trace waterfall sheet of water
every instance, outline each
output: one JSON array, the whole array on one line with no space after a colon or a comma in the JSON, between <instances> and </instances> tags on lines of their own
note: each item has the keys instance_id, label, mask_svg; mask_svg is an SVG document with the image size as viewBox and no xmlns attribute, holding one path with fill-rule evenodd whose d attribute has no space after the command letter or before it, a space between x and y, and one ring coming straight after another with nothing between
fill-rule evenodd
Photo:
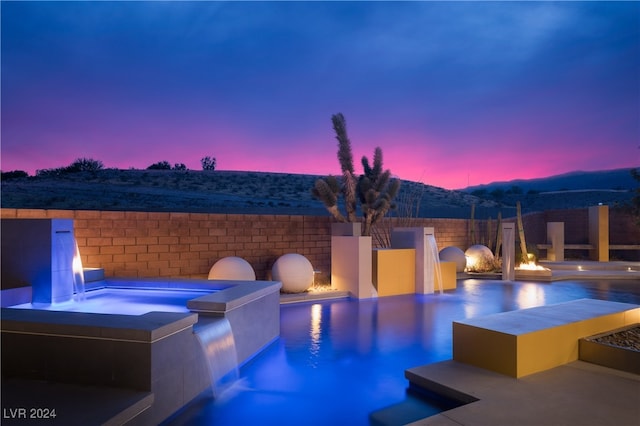
<instances>
[{"instance_id":1,"label":"waterfall sheet of water","mask_svg":"<svg viewBox=\"0 0 640 426\"><path fill-rule=\"evenodd\" d=\"M223 393L239 381L239 376L237 354L234 338L229 321L225 318L208 319L200 317L199 323L194 328L194 332L201 346L206 359L211 381L211 387L214 398L219 398Z\"/></svg>"},{"instance_id":2,"label":"waterfall sheet of water","mask_svg":"<svg viewBox=\"0 0 640 426\"><path fill-rule=\"evenodd\" d=\"M513 226L509 226L503 225L502 236L503 234L502 249L502 280L507 281L511 281L515 280L515 230Z\"/></svg>"},{"instance_id":3,"label":"waterfall sheet of water","mask_svg":"<svg viewBox=\"0 0 640 426\"><path fill-rule=\"evenodd\" d=\"M85 300L85 283L83 267L79 249L77 242L74 237L74 254L72 264L73 277L74 293L74 301L81 301Z\"/></svg>"},{"instance_id":4,"label":"waterfall sheet of water","mask_svg":"<svg viewBox=\"0 0 640 426\"><path fill-rule=\"evenodd\" d=\"M64 303L72 300L79 301L84 300L85 286L83 267L77 242L72 231L56 231L55 236L52 258L55 263L53 266L55 272L59 274L58 279L50 283L56 288L51 287L52 300L57 303Z\"/></svg>"},{"instance_id":5,"label":"waterfall sheet of water","mask_svg":"<svg viewBox=\"0 0 640 426\"><path fill-rule=\"evenodd\" d=\"M443 292L443 285L442 278L441 267L439 259L439 252L435 236L431 234L426 234L426 241L425 264L427 271L428 277L434 277L436 282L438 283L439 293L442 294ZM434 290L435 292L435 286L432 286Z\"/></svg>"}]
</instances>

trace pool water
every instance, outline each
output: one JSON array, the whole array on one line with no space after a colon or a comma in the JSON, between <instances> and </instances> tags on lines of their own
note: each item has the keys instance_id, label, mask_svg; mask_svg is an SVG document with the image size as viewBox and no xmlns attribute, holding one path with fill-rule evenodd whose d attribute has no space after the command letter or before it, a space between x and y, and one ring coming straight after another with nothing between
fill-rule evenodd
<instances>
[{"instance_id":1,"label":"pool water","mask_svg":"<svg viewBox=\"0 0 640 426\"><path fill-rule=\"evenodd\" d=\"M84 300L50 304L36 304L28 303L11 306L11 308L92 313L133 315L141 315L152 311L171 312L189 312L186 306L187 301L216 291L214 290L195 290L175 289L169 290L161 289L109 288L104 288L85 292Z\"/></svg>"},{"instance_id":2,"label":"pool water","mask_svg":"<svg viewBox=\"0 0 640 426\"><path fill-rule=\"evenodd\" d=\"M443 294L398 296L367 300L342 300L283 305L281 309L281 338L240 368L240 379L228 393L215 400L208 394L204 394L165 423L171 425L336 425L401 424L438 413L449 408L445 401L422 404L421 399L408 389L409 385L403 374L407 368L452 359L452 321L501 312L585 298L590 298L640 304L640 287L637 282L604 280L599 281L542 283L465 280L458 282L458 289Z\"/></svg>"}]
</instances>

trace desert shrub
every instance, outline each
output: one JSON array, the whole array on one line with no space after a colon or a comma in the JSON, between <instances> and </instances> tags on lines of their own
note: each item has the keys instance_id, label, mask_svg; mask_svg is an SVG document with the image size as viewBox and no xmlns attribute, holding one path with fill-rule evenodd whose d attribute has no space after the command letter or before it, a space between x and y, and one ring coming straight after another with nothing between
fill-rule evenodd
<instances>
[{"instance_id":1,"label":"desert shrub","mask_svg":"<svg viewBox=\"0 0 640 426\"><path fill-rule=\"evenodd\" d=\"M0 180L7 180L20 178L24 178L30 176L25 171L19 170L13 170L15 171L4 172L0 172Z\"/></svg>"},{"instance_id":2,"label":"desert shrub","mask_svg":"<svg viewBox=\"0 0 640 426\"><path fill-rule=\"evenodd\" d=\"M170 170L171 166L169 162L167 161L160 161L158 162L153 164L147 167L147 170Z\"/></svg>"},{"instance_id":3,"label":"desert shrub","mask_svg":"<svg viewBox=\"0 0 640 426\"><path fill-rule=\"evenodd\" d=\"M77 159L73 162L66 168L68 173L88 171L96 171L101 170L105 167L101 161L89 158L83 158L85 157Z\"/></svg>"},{"instance_id":4,"label":"desert shrub","mask_svg":"<svg viewBox=\"0 0 640 426\"><path fill-rule=\"evenodd\" d=\"M175 163L173 170L178 170L183 171L187 170L187 168L185 164L181 163Z\"/></svg>"},{"instance_id":5,"label":"desert shrub","mask_svg":"<svg viewBox=\"0 0 640 426\"><path fill-rule=\"evenodd\" d=\"M59 167L57 168L41 169L37 169L35 175L38 177L51 177L60 176L66 173L66 167Z\"/></svg>"},{"instance_id":6,"label":"desert shrub","mask_svg":"<svg viewBox=\"0 0 640 426\"><path fill-rule=\"evenodd\" d=\"M200 160L202 168L202 170L215 170L216 164L216 158L214 157L207 156L205 157L204 157Z\"/></svg>"},{"instance_id":7,"label":"desert shrub","mask_svg":"<svg viewBox=\"0 0 640 426\"><path fill-rule=\"evenodd\" d=\"M68 166L55 168L36 170L36 176L41 177L53 177L60 176L72 173L84 172L88 171L93 172L103 169L103 164L101 161L88 158L78 158Z\"/></svg>"}]
</instances>

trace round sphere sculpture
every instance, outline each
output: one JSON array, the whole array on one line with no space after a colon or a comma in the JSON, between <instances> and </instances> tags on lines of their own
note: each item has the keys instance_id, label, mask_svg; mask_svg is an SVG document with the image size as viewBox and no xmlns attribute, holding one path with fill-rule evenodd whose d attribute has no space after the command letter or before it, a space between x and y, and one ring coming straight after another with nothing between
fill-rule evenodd
<instances>
[{"instance_id":1,"label":"round sphere sculpture","mask_svg":"<svg viewBox=\"0 0 640 426\"><path fill-rule=\"evenodd\" d=\"M289 293L300 293L305 291L313 285L314 272L313 267L309 260L300 254L290 253L281 256L277 259L272 268L272 279L278 281L282 282L282 291Z\"/></svg>"},{"instance_id":2,"label":"round sphere sculpture","mask_svg":"<svg viewBox=\"0 0 640 426\"><path fill-rule=\"evenodd\" d=\"M239 257L232 256L230 257L226 257L219 260L211 267L208 277L209 280L241 280L252 281L256 280L255 272L250 264L245 260Z\"/></svg>"},{"instance_id":3,"label":"round sphere sculpture","mask_svg":"<svg viewBox=\"0 0 640 426\"><path fill-rule=\"evenodd\" d=\"M453 246L449 246L442 249L439 253L439 257L440 261L445 262L454 262L456 265L456 272L464 272L466 265L467 261L463 250L457 247Z\"/></svg>"},{"instance_id":4,"label":"round sphere sculpture","mask_svg":"<svg viewBox=\"0 0 640 426\"><path fill-rule=\"evenodd\" d=\"M470 272L488 272L493 270L495 266L494 256L491 250L486 246L477 244L470 247L464 252L467 260L466 270Z\"/></svg>"}]
</instances>

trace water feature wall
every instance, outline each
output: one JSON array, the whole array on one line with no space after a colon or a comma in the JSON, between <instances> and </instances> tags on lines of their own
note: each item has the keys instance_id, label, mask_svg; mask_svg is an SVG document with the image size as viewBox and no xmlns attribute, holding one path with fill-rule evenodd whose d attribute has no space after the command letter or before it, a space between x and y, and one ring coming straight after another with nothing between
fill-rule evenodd
<instances>
[{"instance_id":1,"label":"water feature wall","mask_svg":"<svg viewBox=\"0 0 640 426\"><path fill-rule=\"evenodd\" d=\"M47 304L65 302L72 299L74 292L74 281L73 260L76 253L76 246L72 219L1 219L1 277L3 289L32 286L32 302Z\"/></svg>"},{"instance_id":2,"label":"water feature wall","mask_svg":"<svg viewBox=\"0 0 640 426\"><path fill-rule=\"evenodd\" d=\"M515 223L503 223L502 226L502 280L509 281L515 280Z\"/></svg>"},{"instance_id":3,"label":"water feature wall","mask_svg":"<svg viewBox=\"0 0 640 426\"><path fill-rule=\"evenodd\" d=\"M442 291L442 282L439 259L436 241L433 227L410 227L406 228L397 228L391 231L391 244L392 248L414 248L416 251L415 274L416 284L415 291L419 294L428 294L434 292L436 278L440 286L440 291Z\"/></svg>"}]
</instances>

